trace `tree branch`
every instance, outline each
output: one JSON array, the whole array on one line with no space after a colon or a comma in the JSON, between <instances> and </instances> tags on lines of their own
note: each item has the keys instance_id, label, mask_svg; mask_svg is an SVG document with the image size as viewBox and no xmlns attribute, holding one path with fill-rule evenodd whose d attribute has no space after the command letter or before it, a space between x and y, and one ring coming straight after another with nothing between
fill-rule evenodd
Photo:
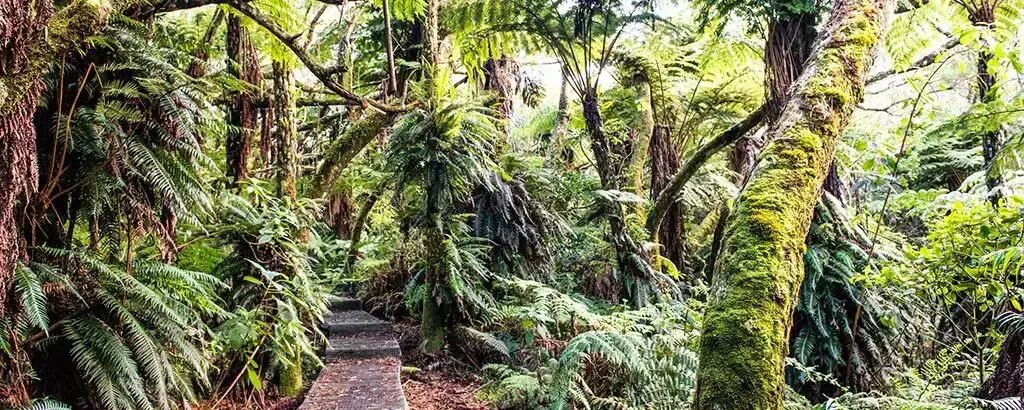
<instances>
[{"instance_id":1,"label":"tree branch","mask_svg":"<svg viewBox=\"0 0 1024 410\"><path fill-rule=\"evenodd\" d=\"M913 62L905 69L898 71L893 67L883 71L874 74L867 78L865 85L869 85L881 81L891 76L904 73L931 65L943 53L959 45L960 43L958 38L950 38L938 48L929 53L922 56Z\"/></svg>"},{"instance_id":2,"label":"tree branch","mask_svg":"<svg viewBox=\"0 0 1024 410\"><path fill-rule=\"evenodd\" d=\"M717 136L698 150L680 169L672 178L668 185L660 192L656 201L650 212L645 225L652 239L656 238L662 221L679 193L688 181L705 162L716 153L727 146L744 138L748 132L761 122L765 115L765 106L762 105L741 121Z\"/></svg>"},{"instance_id":3,"label":"tree branch","mask_svg":"<svg viewBox=\"0 0 1024 410\"><path fill-rule=\"evenodd\" d=\"M287 34L283 28L254 6L242 0L229 0L231 6L254 21L280 40L283 44L289 48L310 72L330 90L339 95L342 99L350 101L352 105L369 106L386 113L399 113L408 111L410 107L386 105L380 102L362 97L343 87L333 78L332 70L316 62L313 58L296 40L299 35Z\"/></svg>"}]
</instances>

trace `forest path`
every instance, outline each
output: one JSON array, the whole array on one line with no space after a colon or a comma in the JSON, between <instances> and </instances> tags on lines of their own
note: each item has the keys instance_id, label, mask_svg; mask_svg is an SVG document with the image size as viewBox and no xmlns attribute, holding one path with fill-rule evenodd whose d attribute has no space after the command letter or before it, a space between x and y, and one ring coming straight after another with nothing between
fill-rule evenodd
<instances>
[{"instance_id":1,"label":"forest path","mask_svg":"<svg viewBox=\"0 0 1024 410\"><path fill-rule=\"evenodd\" d=\"M408 410L400 378L401 360L401 348L391 332L390 323L378 319L363 310L360 300L341 298L333 301L322 327L328 337L328 345L323 353L325 366L308 392L299 410Z\"/></svg>"}]
</instances>

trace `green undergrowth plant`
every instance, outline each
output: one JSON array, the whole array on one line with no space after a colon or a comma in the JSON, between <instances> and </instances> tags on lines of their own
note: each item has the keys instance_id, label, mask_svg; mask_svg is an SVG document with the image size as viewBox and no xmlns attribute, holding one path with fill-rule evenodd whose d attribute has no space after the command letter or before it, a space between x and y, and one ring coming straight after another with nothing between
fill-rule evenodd
<instances>
[{"instance_id":1,"label":"green undergrowth plant","mask_svg":"<svg viewBox=\"0 0 1024 410\"><path fill-rule=\"evenodd\" d=\"M318 207L314 201L306 199L292 200L272 195L264 182L253 180L241 184L241 195L224 194L221 204L221 225L214 231L217 238L234 250L216 267L215 275L230 285L223 297L232 316L216 328L213 350L223 359L222 372L245 372L250 387L258 391L263 389L263 380L275 379L279 391L285 395L295 395L302 386L303 362L308 361L319 367L320 361L314 348L325 340L318 327L326 308L326 295L331 286L314 271L308 256L310 237L316 235Z\"/></svg>"},{"instance_id":2,"label":"green undergrowth plant","mask_svg":"<svg viewBox=\"0 0 1024 410\"><path fill-rule=\"evenodd\" d=\"M632 311L606 307L556 291L537 282L518 280L500 282L498 293L503 295L501 307L480 330L468 329L469 334L501 353L501 362L484 365L485 384L479 395L501 408L687 408L693 387L697 362L693 344L697 319L693 311L680 304L663 304Z\"/></svg>"}]
</instances>

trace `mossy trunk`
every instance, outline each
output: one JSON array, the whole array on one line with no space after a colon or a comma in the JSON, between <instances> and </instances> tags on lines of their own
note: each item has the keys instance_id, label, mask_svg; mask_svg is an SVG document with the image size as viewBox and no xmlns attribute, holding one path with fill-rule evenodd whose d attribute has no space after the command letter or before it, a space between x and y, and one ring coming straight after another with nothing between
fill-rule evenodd
<instances>
[{"instance_id":1,"label":"mossy trunk","mask_svg":"<svg viewBox=\"0 0 1024 410\"><path fill-rule=\"evenodd\" d=\"M297 198L298 157L297 148L297 131L295 119L295 104L291 94L293 82L292 72L280 62L273 62L274 86L274 99L276 126L275 131L277 150L277 177L279 185L279 193L293 199Z\"/></svg>"},{"instance_id":2,"label":"mossy trunk","mask_svg":"<svg viewBox=\"0 0 1024 410\"><path fill-rule=\"evenodd\" d=\"M303 386L302 353L298 350L294 357L290 358L292 363L280 365L278 379L278 391L281 396L286 397L296 397L301 393Z\"/></svg>"},{"instance_id":3,"label":"mossy trunk","mask_svg":"<svg viewBox=\"0 0 1024 410\"><path fill-rule=\"evenodd\" d=\"M64 51L77 46L89 36L97 33L113 10L106 0L84 0L72 1L55 14L51 1L0 0L0 65L0 317L8 307L11 280L18 258L25 253L16 220L18 213L16 209L22 199L35 193L38 184L36 141L36 134L32 119L43 87L42 77Z\"/></svg>"},{"instance_id":4,"label":"mossy trunk","mask_svg":"<svg viewBox=\"0 0 1024 410\"><path fill-rule=\"evenodd\" d=\"M447 325L447 321L443 312L443 308L438 304L434 296L429 292L423 299L421 309L420 344L421 350L426 353L433 353L443 349L447 342L446 337Z\"/></svg>"},{"instance_id":5,"label":"mossy trunk","mask_svg":"<svg viewBox=\"0 0 1024 410\"><path fill-rule=\"evenodd\" d=\"M802 74L793 86L790 99L769 132L769 144L759 159L748 184L740 194L727 222L720 259L716 268L700 343L700 358L695 405L696 410L783 409L784 365L796 296L803 277L804 240L835 149L852 112L862 99L864 83L878 43L895 6L895 0L839 0L835 4L822 36Z\"/></svg>"},{"instance_id":6,"label":"mossy trunk","mask_svg":"<svg viewBox=\"0 0 1024 410\"><path fill-rule=\"evenodd\" d=\"M425 62L435 67L441 63L440 50L440 35L439 20L440 16L441 0L427 0L427 7L425 12L425 16L423 29L424 49L423 55ZM424 71L428 73L430 70Z\"/></svg>"}]
</instances>

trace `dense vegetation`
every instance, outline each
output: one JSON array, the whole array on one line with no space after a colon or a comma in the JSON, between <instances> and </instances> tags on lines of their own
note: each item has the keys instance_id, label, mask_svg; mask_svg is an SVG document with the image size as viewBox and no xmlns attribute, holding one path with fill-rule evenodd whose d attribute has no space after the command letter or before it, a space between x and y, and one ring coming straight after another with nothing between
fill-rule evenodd
<instances>
[{"instance_id":1,"label":"dense vegetation","mask_svg":"<svg viewBox=\"0 0 1024 410\"><path fill-rule=\"evenodd\" d=\"M474 375L477 399L501 409L1024 409L1024 114L1023 4L1017 0L703 0L655 2L640 0L0 0L0 409L284 408L296 404L323 364L317 353L327 341L318 327L334 294L359 297L373 313L408 328L405 370Z\"/></svg>"}]
</instances>

